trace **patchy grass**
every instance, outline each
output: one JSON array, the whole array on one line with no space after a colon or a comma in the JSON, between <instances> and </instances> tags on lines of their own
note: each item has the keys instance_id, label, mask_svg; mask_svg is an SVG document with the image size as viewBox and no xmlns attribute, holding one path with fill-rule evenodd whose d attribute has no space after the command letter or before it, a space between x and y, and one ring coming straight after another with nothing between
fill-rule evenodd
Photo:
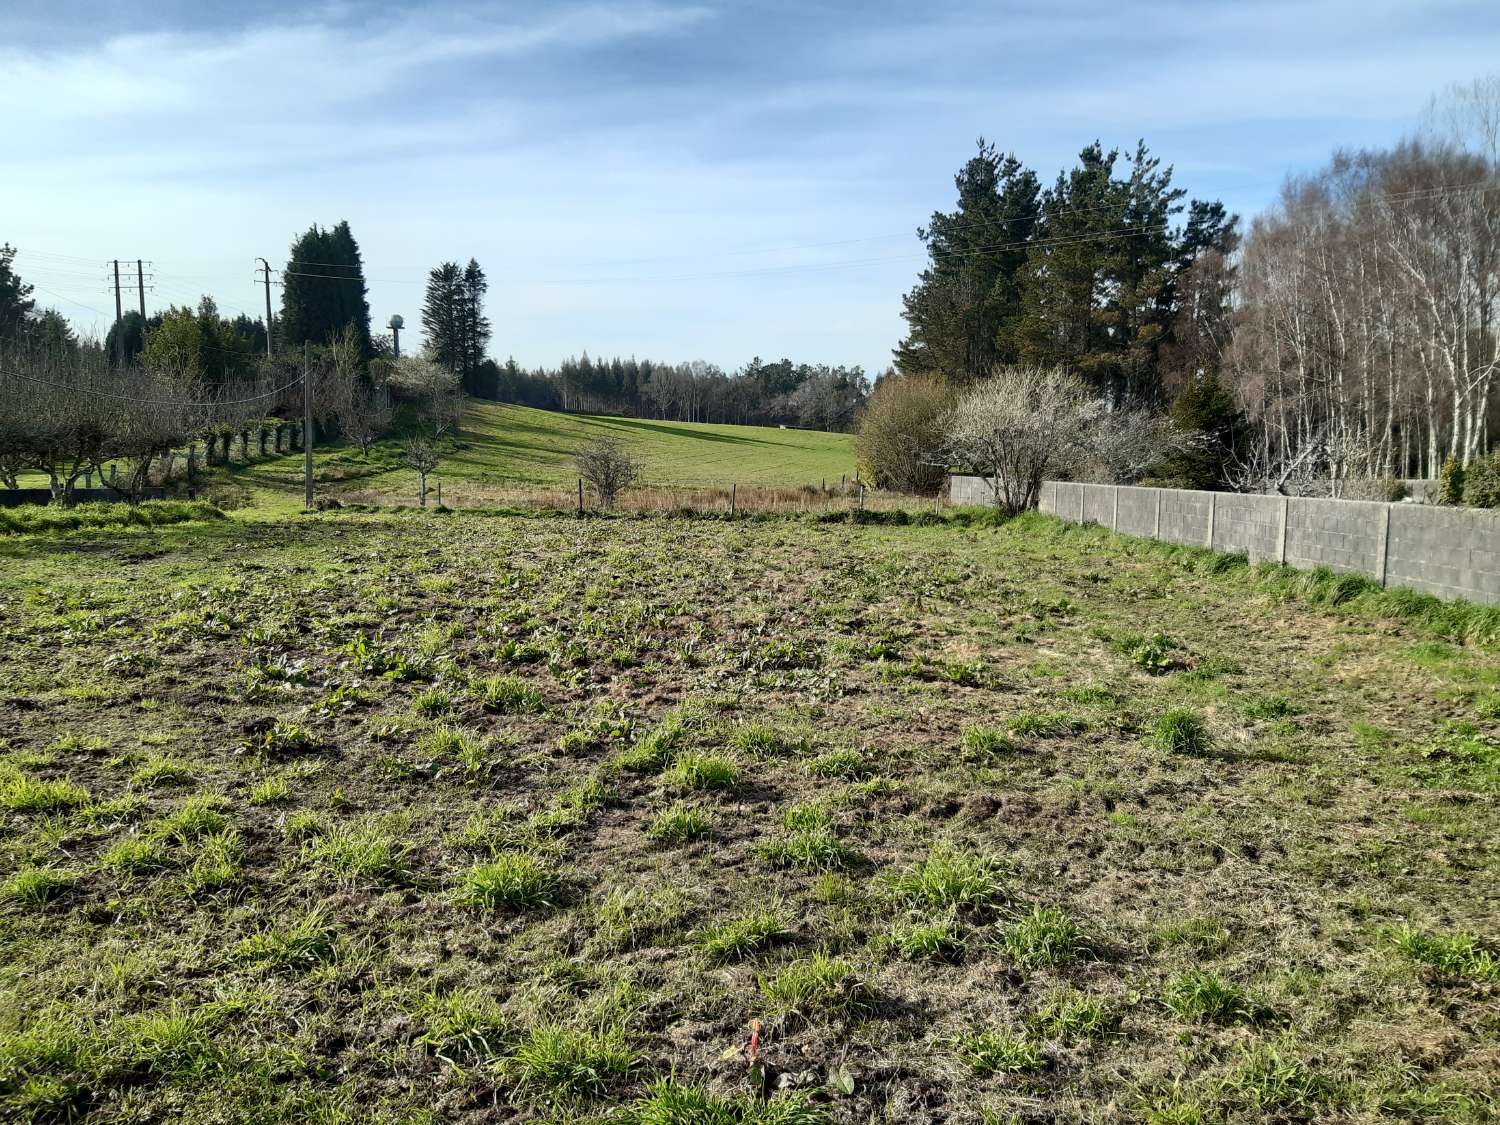
<instances>
[{"instance_id":1,"label":"patchy grass","mask_svg":"<svg viewBox=\"0 0 1500 1125\"><path fill-rule=\"evenodd\" d=\"M932 511L832 520L331 511L280 522L256 508L221 520L6 537L0 608L0 1120L427 1122L451 1119L860 1125L887 1120L1486 1121L1500 1097L1493 1061L1496 917L1488 887L1500 883L1500 677L1485 614L1396 597L1334 578L1253 567L1040 519Z\"/></svg>"},{"instance_id":2,"label":"patchy grass","mask_svg":"<svg viewBox=\"0 0 1500 1125\"><path fill-rule=\"evenodd\" d=\"M494 861L476 865L463 874L458 891L458 899L467 905L488 910L530 910L556 905L561 895L562 883L536 856L524 853L501 853Z\"/></svg>"},{"instance_id":3,"label":"patchy grass","mask_svg":"<svg viewBox=\"0 0 1500 1125\"><path fill-rule=\"evenodd\" d=\"M789 922L777 906L759 908L737 918L731 918L709 924L695 934L693 943L710 961L722 962L742 959L765 950L789 936Z\"/></svg>"},{"instance_id":4,"label":"patchy grass","mask_svg":"<svg viewBox=\"0 0 1500 1125\"><path fill-rule=\"evenodd\" d=\"M807 960L790 963L771 976L761 978L761 990L779 1014L800 1016L805 1019L847 1019L869 1011L874 1006L875 994L854 965L847 960L820 951Z\"/></svg>"}]
</instances>

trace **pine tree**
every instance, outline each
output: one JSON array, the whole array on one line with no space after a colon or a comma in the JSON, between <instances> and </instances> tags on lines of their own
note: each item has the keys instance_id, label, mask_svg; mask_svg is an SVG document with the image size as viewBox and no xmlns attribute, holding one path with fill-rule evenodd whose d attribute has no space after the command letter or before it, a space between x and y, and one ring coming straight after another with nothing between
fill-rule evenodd
<instances>
[{"instance_id":1,"label":"pine tree","mask_svg":"<svg viewBox=\"0 0 1500 1125\"><path fill-rule=\"evenodd\" d=\"M352 324L362 359L372 356L369 309L360 252L347 222L343 220L327 232L314 225L291 245L284 277L281 318L276 342L279 347L296 350L304 343L327 346Z\"/></svg>"},{"instance_id":2,"label":"pine tree","mask_svg":"<svg viewBox=\"0 0 1500 1125\"><path fill-rule=\"evenodd\" d=\"M472 394L483 395L483 383L489 382L481 374L491 335L491 323L484 314L483 303L488 287L487 280L476 259L471 258L464 271L462 282L462 375L466 389Z\"/></svg>"},{"instance_id":3,"label":"pine tree","mask_svg":"<svg viewBox=\"0 0 1500 1125\"><path fill-rule=\"evenodd\" d=\"M1171 407L1170 416L1177 428L1191 438L1190 444L1157 469L1157 474L1175 487L1206 490L1224 490L1230 487L1230 473L1237 459L1245 456L1251 440L1251 424L1228 390L1223 387L1214 373L1202 373L1190 380Z\"/></svg>"},{"instance_id":4,"label":"pine tree","mask_svg":"<svg viewBox=\"0 0 1500 1125\"><path fill-rule=\"evenodd\" d=\"M8 244L0 245L0 341L18 336L30 317L34 308L34 302L31 297L33 287L22 280L14 270L12 264L17 250Z\"/></svg>"},{"instance_id":5,"label":"pine tree","mask_svg":"<svg viewBox=\"0 0 1500 1125\"><path fill-rule=\"evenodd\" d=\"M1115 176L1118 150L1105 152L1097 142L1082 150L1077 167L1061 175L1041 200L1044 234L1029 250L1022 285L1023 314L1016 334L1023 362L1068 367L1116 402L1132 397L1160 399L1160 351L1168 341L1175 310L1175 284L1184 249L1169 225L1185 192L1171 186L1171 173L1139 143L1125 179Z\"/></svg>"},{"instance_id":6,"label":"pine tree","mask_svg":"<svg viewBox=\"0 0 1500 1125\"><path fill-rule=\"evenodd\" d=\"M980 139L978 154L969 160L955 178L959 204L953 213L934 212L929 225L918 232L928 248L929 264L903 302L910 333L894 352L898 366L907 373L936 373L953 382L970 382L987 376L997 362L1013 362L1016 357L1015 330L1020 311L1020 275L1027 259L1026 244L1039 226L1039 180L1013 156Z\"/></svg>"},{"instance_id":7,"label":"pine tree","mask_svg":"<svg viewBox=\"0 0 1500 1125\"><path fill-rule=\"evenodd\" d=\"M430 271L422 309L422 329L429 358L456 373L462 373L465 354L463 326L464 277L456 262L444 262Z\"/></svg>"}]
</instances>

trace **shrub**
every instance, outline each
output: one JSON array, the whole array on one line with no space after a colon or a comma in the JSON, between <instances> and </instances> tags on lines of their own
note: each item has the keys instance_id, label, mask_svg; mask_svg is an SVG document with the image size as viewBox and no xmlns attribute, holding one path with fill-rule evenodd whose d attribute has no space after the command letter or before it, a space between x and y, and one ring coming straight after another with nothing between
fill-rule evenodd
<instances>
[{"instance_id":1,"label":"shrub","mask_svg":"<svg viewBox=\"0 0 1500 1125\"><path fill-rule=\"evenodd\" d=\"M1477 508L1500 508L1500 448L1496 448L1485 457L1471 462L1464 471L1463 500L1466 505Z\"/></svg>"},{"instance_id":2,"label":"shrub","mask_svg":"<svg viewBox=\"0 0 1500 1125\"><path fill-rule=\"evenodd\" d=\"M1161 716L1154 728L1152 735L1152 743L1160 752L1200 756L1208 752L1211 747L1211 739L1206 726L1202 719L1193 711L1179 708L1170 710Z\"/></svg>"},{"instance_id":3,"label":"shrub","mask_svg":"<svg viewBox=\"0 0 1500 1125\"><path fill-rule=\"evenodd\" d=\"M574 451L574 462L579 474L592 488L606 508L612 508L620 494L639 480L642 468L640 462L627 451L619 440L611 436L604 436Z\"/></svg>"},{"instance_id":4,"label":"shrub","mask_svg":"<svg viewBox=\"0 0 1500 1125\"><path fill-rule=\"evenodd\" d=\"M1465 473L1463 464L1454 457L1450 456L1442 463L1440 474L1439 503L1443 505L1456 506L1463 503L1465 487Z\"/></svg>"},{"instance_id":5,"label":"shrub","mask_svg":"<svg viewBox=\"0 0 1500 1125\"><path fill-rule=\"evenodd\" d=\"M458 893L459 900L467 905L488 909L526 910L554 906L560 901L561 881L534 856L524 853L501 853L491 862L476 865L464 874Z\"/></svg>"},{"instance_id":6,"label":"shrub","mask_svg":"<svg viewBox=\"0 0 1500 1125\"><path fill-rule=\"evenodd\" d=\"M906 493L932 495L944 484L946 473L935 454L943 446L942 418L952 405L954 393L947 381L936 375L895 375L880 380L867 402L856 440L857 459L864 479L877 488Z\"/></svg>"}]
</instances>

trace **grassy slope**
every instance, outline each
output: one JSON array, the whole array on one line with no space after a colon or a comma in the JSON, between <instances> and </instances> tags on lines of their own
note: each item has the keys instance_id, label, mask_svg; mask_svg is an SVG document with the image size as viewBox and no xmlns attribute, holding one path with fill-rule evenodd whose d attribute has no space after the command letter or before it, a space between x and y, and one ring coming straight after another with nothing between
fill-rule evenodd
<instances>
[{"instance_id":1,"label":"grassy slope","mask_svg":"<svg viewBox=\"0 0 1500 1125\"><path fill-rule=\"evenodd\" d=\"M472 447L450 458L443 471L459 478L488 477L545 485L569 484L577 477L570 460L573 449L604 434L615 435L643 460L647 482L670 485L745 484L797 485L854 473L853 436L779 428L671 422L610 417L568 415L503 404L473 401L464 424L464 435Z\"/></svg>"},{"instance_id":2,"label":"grassy slope","mask_svg":"<svg viewBox=\"0 0 1500 1125\"><path fill-rule=\"evenodd\" d=\"M805 1083L819 1103L797 1122L1149 1121L1488 1121L1496 1097L1497 959L1463 934L1495 935L1500 877L1500 669L1493 656L1397 623L1275 600L1231 562L1032 518L993 529L339 513L280 524L235 520L126 533L0 540L0 1117L290 1121L593 1120L670 1072L735 1099L751 1092L741 1047L760 1018L764 1064ZM771 1121L755 1110L711 1115L681 1088L658 1094L642 1121Z\"/></svg>"},{"instance_id":3,"label":"grassy slope","mask_svg":"<svg viewBox=\"0 0 1500 1125\"><path fill-rule=\"evenodd\" d=\"M458 440L446 442L442 463L434 477L450 491L517 488L567 488L577 479L570 457L575 448L608 433L618 437L642 460L646 482L671 487L741 484L796 486L854 475L853 435L761 427L668 422L599 416L572 415L471 399ZM315 468L322 490L368 489L405 497L415 494L415 475L400 465L398 439L386 439L367 461L342 443L315 450ZM301 499L301 454L294 454L230 469L223 477L252 491L261 506L279 512L295 506Z\"/></svg>"}]
</instances>

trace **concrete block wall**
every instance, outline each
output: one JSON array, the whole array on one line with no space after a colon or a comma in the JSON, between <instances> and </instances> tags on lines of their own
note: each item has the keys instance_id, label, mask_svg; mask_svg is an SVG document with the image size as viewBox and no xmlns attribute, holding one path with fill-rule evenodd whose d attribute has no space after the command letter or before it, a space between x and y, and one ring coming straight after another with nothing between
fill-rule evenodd
<instances>
[{"instance_id":1,"label":"concrete block wall","mask_svg":"<svg viewBox=\"0 0 1500 1125\"><path fill-rule=\"evenodd\" d=\"M1282 533L1285 508L1284 497L1227 493L1214 495L1214 549L1227 552L1243 552L1255 563L1265 561L1282 562L1283 543Z\"/></svg>"},{"instance_id":2,"label":"concrete block wall","mask_svg":"<svg viewBox=\"0 0 1500 1125\"><path fill-rule=\"evenodd\" d=\"M1387 539L1385 580L1387 584L1420 590L1445 598L1460 598L1500 605L1500 511L1393 504Z\"/></svg>"},{"instance_id":3,"label":"concrete block wall","mask_svg":"<svg viewBox=\"0 0 1500 1125\"><path fill-rule=\"evenodd\" d=\"M1324 566L1341 573L1358 573L1382 579L1384 569L1386 524L1392 505L1366 501L1350 501L1314 498L1290 498L1288 502L1285 563L1305 569Z\"/></svg>"},{"instance_id":4,"label":"concrete block wall","mask_svg":"<svg viewBox=\"0 0 1500 1125\"><path fill-rule=\"evenodd\" d=\"M1039 510L1072 522L1095 523L1120 532L1173 543L1246 553L1252 563L1279 562L1302 569L1323 566L1338 572L1364 574L1388 586L1409 588L1443 597L1500 605L1500 511L1437 507L1427 505L1142 488L1046 481L1041 490ZM989 503L991 496L983 478L954 476L951 493L956 503Z\"/></svg>"}]
</instances>

